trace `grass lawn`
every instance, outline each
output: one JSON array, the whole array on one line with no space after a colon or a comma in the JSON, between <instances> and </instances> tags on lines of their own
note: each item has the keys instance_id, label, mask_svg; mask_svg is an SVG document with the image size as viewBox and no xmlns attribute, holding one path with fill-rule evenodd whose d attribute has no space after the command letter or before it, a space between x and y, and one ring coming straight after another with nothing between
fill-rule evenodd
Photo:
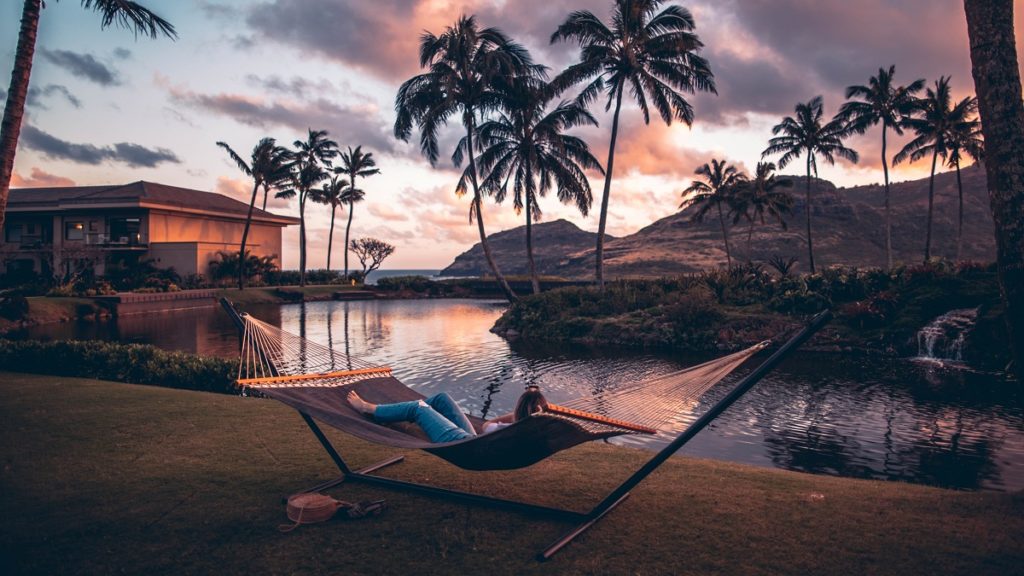
<instances>
[{"instance_id":1,"label":"grass lawn","mask_svg":"<svg viewBox=\"0 0 1024 576\"><path fill-rule=\"evenodd\" d=\"M0 458L0 573L5 574L488 574L1024 574L1024 494L957 492L903 484L824 477L685 458L674 458L635 490L632 497L548 564L537 564L532 556L569 526L359 485L339 485L330 494L346 500L386 497L391 507L380 517L307 526L285 535L276 529L285 519L281 496L334 475L329 460L294 411L272 401L87 380L0 372ZM643 462L649 452L596 444L573 449L523 471L500 473L462 472L425 453L415 453L385 474L467 490L584 510ZM356 466L376 462L394 451L342 436L333 436Z\"/></svg>"},{"instance_id":2,"label":"grass lawn","mask_svg":"<svg viewBox=\"0 0 1024 576\"><path fill-rule=\"evenodd\" d=\"M362 286L354 287L350 285L308 285L304 287L295 286L269 287L251 287L241 291L236 288L232 289L222 289L218 291L218 297L225 297L234 303L243 304L274 303L287 302L277 294L278 287L293 293L302 292L307 299L330 299L335 292L350 290L362 290Z\"/></svg>"}]
</instances>

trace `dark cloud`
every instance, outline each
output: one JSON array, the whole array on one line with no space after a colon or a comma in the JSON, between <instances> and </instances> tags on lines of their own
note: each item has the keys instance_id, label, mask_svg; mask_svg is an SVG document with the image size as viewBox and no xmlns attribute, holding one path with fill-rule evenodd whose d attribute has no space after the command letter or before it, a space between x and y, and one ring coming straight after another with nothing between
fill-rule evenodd
<instances>
[{"instance_id":1,"label":"dark cloud","mask_svg":"<svg viewBox=\"0 0 1024 576\"><path fill-rule=\"evenodd\" d=\"M41 109L48 109L46 105L43 103L43 99L56 94L61 96L70 104L76 108L81 108L81 101L64 86L55 84L50 84L40 88L30 86L27 96L27 105L33 107Z\"/></svg>"},{"instance_id":2,"label":"dark cloud","mask_svg":"<svg viewBox=\"0 0 1024 576\"><path fill-rule=\"evenodd\" d=\"M200 0L198 3L200 10L202 10L206 17L213 19L236 19L239 15L239 10L232 6L225 4L204 0Z\"/></svg>"},{"instance_id":3,"label":"dark cloud","mask_svg":"<svg viewBox=\"0 0 1024 576\"><path fill-rule=\"evenodd\" d=\"M81 54L64 50L43 50L42 54L46 60L55 65L66 70L76 77L83 78L104 86L115 86L121 83L116 70L101 62L89 54Z\"/></svg>"},{"instance_id":4,"label":"dark cloud","mask_svg":"<svg viewBox=\"0 0 1024 576\"><path fill-rule=\"evenodd\" d=\"M230 117L243 124L263 128L274 125L286 127L303 134L308 128L325 129L341 144L358 143L376 151L388 152L394 149L394 140L390 134L390 127L380 116L379 112L371 107L355 107L342 105L322 97L299 102L268 100L235 94L202 94L176 88L169 88L173 100L181 104Z\"/></svg>"},{"instance_id":5,"label":"dark cloud","mask_svg":"<svg viewBox=\"0 0 1024 576\"><path fill-rule=\"evenodd\" d=\"M314 82L299 76L286 79L276 75L261 77L254 74L246 75L246 81L253 86L269 92L288 95L300 98L307 98L314 95L321 95L334 93L337 91L331 83L325 80Z\"/></svg>"},{"instance_id":6,"label":"dark cloud","mask_svg":"<svg viewBox=\"0 0 1024 576\"><path fill-rule=\"evenodd\" d=\"M132 58L133 54L131 50L121 47L119 47L114 49L113 53L115 57L121 60L127 60Z\"/></svg>"},{"instance_id":7,"label":"dark cloud","mask_svg":"<svg viewBox=\"0 0 1024 576\"><path fill-rule=\"evenodd\" d=\"M152 149L133 143L118 143L111 146L98 146L91 144L79 144L66 141L31 126L23 126L19 144L27 149L37 151L50 158L66 160L82 164L97 165L107 161L123 163L131 167L144 167L151 168L163 163L181 163L180 159L170 150L163 148Z\"/></svg>"}]
</instances>

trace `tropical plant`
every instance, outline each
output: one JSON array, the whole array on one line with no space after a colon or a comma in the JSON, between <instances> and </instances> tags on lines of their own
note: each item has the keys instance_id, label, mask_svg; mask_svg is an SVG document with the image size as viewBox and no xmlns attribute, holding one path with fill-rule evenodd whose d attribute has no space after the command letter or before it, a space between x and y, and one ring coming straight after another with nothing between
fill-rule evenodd
<instances>
[{"instance_id":1,"label":"tropical plant","mask_svg":"<svg viewBox=\"0 0 1024 576\"><path fill-rule=\"evenodd\" d=\"M806 103L797 104L795 108L795 117L788 116L772 129L774 137L769 140L768 146L762 154L762 158L773 155L782 155L778 161L778 169L784 169L789 163L803 155L806 159L806 230L810 273L815 272L811 223L811 181L812 171L816 178L818 174L816 157L820 155L830 164L834 164L836 156L854 162L858 162L858 155L856 151L843 145L843 141L849 134L845 122L840 118L834 118L827 123L823 123L824 110L822 96L816 96Z\"/></svg>"},{"instance_id":2,"label":"tropical plant","mask_svg":"<svg viewBox=\"0 0 1024 576\"><path fill-rule=\"evenodd\" d=\"M1013 366L1019 381L1024 372L1024 239L1024 181L1019 177L1024 171L1024 103L1021 98L1021 81L1014 35L1014 0L964 0L974 81L986 150L985 165L991 210L994 217L999 279L1007 326L1014 358Z\"/></svg>"},{"instance_id":3,"label":"tropical plant","mask_svg":"<svg viewBox=\"0 0 1024 576\"><path fill-rule=\"evenodd\" d=\"M768 261L769 265L778 272L781 278L788 278L791 274L793 268L798 261L798 258L794 257L784 258L780 255L776 254L770 257Z\"/></svg>"},{"instance_id":4,"label":"tropical plant","mask_svg":"<svg viewBox=\"0 0 1024 576\"><path fill-rule=\"evenodd\" d=\"M695 174L704 177L703 181L694 179L689 187L682 192L683 198L680 208L694 206L698 208L691 218L695 221L702 221L713 208L717 210L724 242L728 269L732 268L731 253L724 206L731 212L735 202L738 187L747 181L747 177L739 169L723 160L712 159L710 164L704 164L696 169Z\"/></svg>"},{"instance_id":5,"label":"tropical plant","mask_svg":"<svg viewBox=\"0 0 1024 576\"><path fill-rule=\"evenodd\" d=\"M338 153L338 144L329 138L326 130L315 131L309 128L306 140L296 140L293 144L295 150L290 152L290 188L277 192L276 197L285 198L297 197L299 205L300 229L300 268L299 281L301 287L306 285L307 244L306 239L305 206L310 192L329 175L325 169L332 167L332 162Z\"/></svg>"},{"instance_id":6,"label":"tropical plant","mask_svg":"<svg viewBox=\"0 0 1024 576\"><path fill-rule=\"evenodd\" d=\"M240 273L247 277L258 277L262 278L277 270L276 255L257 256L246 250L244 267L240 264L242 255L233 251L217 251L217 260L211 260L209 263L211 279L222 280L237 277Z\"/></svg>"},{"instance_id":7,"label":"tropical plant","mask_svg":"<svg viewBox=\"0 0 1024 576\"><path fill-rule=\"evenodd\" d=\"M600 289L604 291L604 242L623 92L628 87L631 96L641 110L645 124L649 124L651 104L667 125L676 119L691 126L694 119L693 108L683 95L702 91L716 93L713 75L706 59L698 54L703 45L696 34L693 16L684 8L671 4L659 12L663 0L614 0L611 26L607 25L591 12L586 10L572 12L552 35L551 42L574 40L581 48L580 62L571 65L552 82L559 91L581 82L590 81L577 98L582 105L588 105L603 92L607 95L606 112L614 105L610 140L596 242L595 276Z\"/></svg>"},{"instance_id":8,"label":"tropical plant","mask_svg":"<svg viewBox=\"0 0 1024 576\"><path fill-rule=\"evenodd\" d=\"M270 189L284 182L288 174L288 150L276 144L276 140L272 138L262 138L253 149L248 163L225 142L219 141L215 144L225 150L243 173L252 178L253 182L253 187L240 245L239 256L246 253L246 247L254 209L259 189L263 187L266 195ZM239 290L244 290L245 269L238 267L237 285Z\"/></svg>"},{"instance_id":9,"label":"tropical plant","mask_svg":"<svg viewBox=\"0 0 1024 576\"><path fill-rule=\"evenodd\" d=\"M496 280L510 301L517 299L494 260L484 228L482 194L478 179L475 155L477 149L474 140L478 116L497 109L503 98L501 84L513 76L542 74L542 68L535 66L527 50L507 37L497 28L479 28L475 18L464 16L438 36L428 32L421 37L420 66L429 70L402 83L396 98L397 117L394 127L395 137L407 142L415 124L420 128L420 151L434 165L438 157L438 133L452 115L458 115L466 132L465 156L468 163L468 182L473 194L469 212L470 223L475 218L484 255ZM467 192L466 178L460 178L455 194L462 196ZM456 151L453 162L463 157Z\"/></svg>"},{"instance_id":10,"label":"tropical plant","mask_svg":"<svg viewBox=\"0 0 1024 576\"><path fill-rule=\"evenodd\" d=\"M782 188L792 188L794 182L790 179L777 177L774 173L775 163L759 162L756 167L754 178L742 183L738 187L731 205L734 226L742 219L747 219L748 229L746 244L747 261L752 262L751 238L755 221L764 226L766 215L778 221L784 231L788 228L783 216L791 212L794 203L793 196Z\"/></svg>"},{"instance_id":11,"label":"tropical plant","mask_svg":"<svg viewBox=\"0 0 1024 576\"><path fill-rule=\"evenodd\" d=\"M947 138L948 155L947 166L955 169L956 173L958 193L958 218L956 248L956 260L960 262L962 255L964 211L964 203L961 173L961 164L965 155L976 161L982 158L984 146L980 121L974 115L977 110L977 99L972 97L967 114L959 118L954 118L949 127Z\"/></svg>"},{"instance_id":12,"label":"tropical plant","mask_svg":"<svg viewBox=\"0 0 1024 576\"><path fill-rule=\"evenodd\" d=\"M361 146L357 146L354 150L349 146L348 151L340 154L340 165L335 169L336 173L343 174L348 177L349 187L343 191L341 199L348 207L348 222L346 227L345 242L346 248L349 244L349 237L355 203L362 201L365 197L365 192L356 185L357 177L364 178L381 173L377 167L372 153L362 151ZM344 257L344 273L347 278L349 272L348 255L347 248Z\"/></svg>"},{"instance_id":13,"label":"tropical plant","mask_svg":"<svg viewBox=\"0 0 1024 576\"><path fill-rule=\"evenodd\" d=\"M912 129L915 135L894 158L894 165L909 160L916 161L931 154L932 159L929 183L928 209L924 261L930 260L931 252L934 205L934 184L936 167L940 155L944 161L948 160L950 151L949 144L950 129L955 123L967 120L976 107L976 103L972 97L965 98L955 105L953 104L949 77L944 76L935 81L934 88L928 88L924 97L917 100L913 116L906 119L904 123L906 127Z\"/></svg>"},{"instance_id":14,"label":"tropical plant","mask_svg":"<svg viewBox=\"0 0 1024 576\"><path fill-rule=\"evenodd\" d=\"M330 266L333 242L333 234L337 207L343 203L342 198L344 191L347 187L347 182L343 179L336 176L332 176L329 182L323 184L320 190L310 190L310 200L317 203L330 206L331 210L331 219L329 229L329 234L326 266L326 270L330 272Z\"/></svg>"},{"instance_id":15,"label":"tropical plant","mask_svg":"<svg viewBox=\"0 0 1024 576\"><path fill-rule=\"evenodd\" d=\"M839 115L848 122L849 129L860 134L864 133L871 127L881 123L882 127L882 140L881 157L883 166L886 252L887 267L891 270L894 264L892 247L889 170L887 154L887 133L891 128L897 135L903 135L903 122L914 110L916 99L914 95L924 87L925 79L918 79L906 86L896 86L893 81L895 70L893 65L887 69L880 68L877 75L870 78L867 85L853 85L846 88L846 103L840 108Z\"/></svg>"},{"instance_id":16,"label":"tropical plant","mask_svg":"<svg viewBox=\"0 0 1024 576\"><path fill-rule=\"evenodd\" d=\"M29 90L30 79L40 16L45 4L43 0L24 0L22 17L7 98L0 130L0 230L3 228L16 151ZM173 39L177 37L174 26L137 2L121 0L80 0L84 9L97 11L101 16L101 29L114 24L133 31L136 36L141 34L155 38L161 34Z\"/></svg>"},{"instance_id":17,"label":"tropical plant","mask_svg":"<svg viewBox=\"0 0 1024 576\"><path fill-rule=\"evenodd\" d=\"M482 149L479 158L479 167L484 179L481 186L500 203L507 196L510 179L512 188L513 206L517 214L525 210L527 258L533 293L541 292L533 254L532 222L543 215L537 198L545 196L554 186L561 203L573 203L585 217L591 206L593 198L585 170L603 171L584 140L564 133L569 129L583 125L597 125L596 121L588 111L577 103L560 102L553 110L546 110L554 95L545 81L523 77L515 80L508 90L507 100L495 118L481 124L478 130L478 144ZM461 153L468 148L468 140L464 137L457 150Z\"/></svg>"},{"instance_id":18,"label":"tropical plant","mask_svg":"<svg viewBox=\"0 0 1024 576\"><path fill-rule=\"evenodd\" d=\"M363 238L351 241L349 248L358 258L362 267L361 277L365 279L367 275L380 267L385 259L394 253L396 247L384 241L372 238Z\"/></svg>"}]
</instances>

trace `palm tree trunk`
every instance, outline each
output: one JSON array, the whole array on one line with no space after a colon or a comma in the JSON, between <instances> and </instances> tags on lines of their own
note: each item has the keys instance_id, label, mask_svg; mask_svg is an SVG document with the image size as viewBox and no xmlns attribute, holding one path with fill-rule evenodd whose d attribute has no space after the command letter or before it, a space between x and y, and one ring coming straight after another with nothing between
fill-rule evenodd
<instances>
[{"instance_id":1,"label":"palm tree trunk","mask_svg":"<svg viewBox=\"0 0 1024 576\"><path fill-rule=\"evenodd\" d=\"M815 274L815 265L813 251L813 247L811 225L811 163L812 155L808 150L807 167L806 202L805 210L806 214L806 227L810 274Z\"/></svg>"},{"instance_id":2,"label":"palm tree trunk","mask_svg":"<svg viewBox=\"0 0 1024 576\"><path fill-rule=\"evenodd\" d=\"M264 194L262 206L262 210L266 212L267 203L269 192L269 188L265 187L264 188Z\"/></svg>"},{"instance_id":3,"label":"palm tree trunk","mask_svg":"<svg viewBox=\"0 0 1024 576\"><path fill-rule=\"evenodd\" d=\"M306 229L304 216L305 198L305 193L300 190L299 206L300 214L300 286L303 287L306 285Z\"/></svg>"},{"instance_id":4,"label":"palm tree trunk","mask_svg":"<svg viewBox=\"0 0 1024 576\"><path fill-rule=\"evenodd\" d=\"M243 230L243 234L241 240L239 256L238 285L239 290L244 290L246 255L246 247L247 239L250 229L255 202L257 198L259 186L260 182L256 181L253 189L246 220Z\"/></svg>"},{"instance_id":5,"label":"palm tree trunk","mask_svg":"<svg viewBox=\"0 0 1024 576\"><path fill-rule=\"evenodd\" d=\"M595 260L595 278L600 291L604 292L604 269L603 265L604 243L611 182L614 164L614 159L622 97L622 86L620 85L617 93L615 110L613 116L612 130L606 167L605 181L603 190L602 199L596 243Z\"/></svg>"},{"instance_id":6,"label":"palm tree trunk","mask_svg":"<svg viewBox=\"0 0 1024 576\"><path fill-rule=\"evenodd\" d=\"M959 159L956 159L955 163L958 191L958 200L959 204L958 209L958 225L957 234L956 257L957 262L961 261L962 255L964 208L961 174Z\"/></svg>"},{"instance_id":7,"label":"palm tree trunk","mask_svg":"<svg viewBox=\"0 0 1024 576\"><path fill-rule=\"evenodd\" d=\"M728 234L725 222L723 211L721 206L721 202L716 202L720 220L720 222L725 246L725 250L727 258L727 269L731 271L731 253L729 243Z\"/></svg>"},{"instance_id":8,"label":"palm tree trunk","mask_svg":"<svg viewBox=\"0 0 1024 576\"><path fill-rule=\"evenodd\" d=\"M344 265L345 269L345 279L348 280L349 271L348 262L348 249L350 238L350 231L354 209L354 202L350 202L348 208L349 206L348 224L347 222L345 237Z\"/></svg>"},{"instance_id":9,"label":"palm tree trunk","mask_svg":"<svg viewBox=\"0 0 1024 576\"><path fill-rule=\"evenodd\" d=\"M332 209L331 220L329 231L329 237L326 267L328 274L330 271L330 266L332 249L333 241L333 234L335 221L336 209L336 205L332 203L331 206Z\"/></svg>"},{"instance_id":10,"label":"palm tree trunk","mask_svg":"<svg viewBox=\"0 0 1024 576\"><path fill-rule=\"evenodd\" d=\"M881 151L884 179L884 194L885 228L886 254L887 269L891 271L893 268L893 260L891 228L890 189L889 172L887 158L887 125L883 123L882 140L882 153Z\"/></svg>"},{"instance_id":11,"label":"palm tree trunk","mask_svg":"<svg viewBox=\"0 0 1024 576\"><path fill-rule=\"evenodd\" d=\"M1018 380L1024 373L1024 103L1021 98L1021 83L1014 37L1013 0L964 0L969 34L973 75L979 104L979 111L985 143L985 165L991 210L994 218L997 249L997 264L1009 338Z\"/></svg>"},{"instance_id":12,"label":"palm tree trunk","mask_svg":"<svg viewBox=\"0 0 1024 576\"><path fill-rule=\"evenodd\" d=\"M3 117L0 127L0 231L3 227L15 157L28 91L42 0L25 0L14 64Z\"/></svg>"},{"instance_id":13,"label":"palm tree trunk","mask_svg":"<svg viewBox=\"0 0 1024 576\"><path fill-rule=\"evenodd\" d=\"M532 240L532 216L531 195L528 190L526 193L526 240L529 271L531 278L533 293L540 294L540 286L534 260ZM527 169L527 174L530 174L529 169Z\"/></svg>"},{"instance_id":14,"label":"palm tree trunk","mask_svg":"<svg viewBox=\"0 0 1024 576\"><path fill-rule=\"evenodd\" d=\"M938 152L938 146L933 150L933 158L929 185L928 208L926 234L926 241L924 257L925 264L930 260L931 252L932 229L933 221L934 195L934 183Z\"/></svg>"},{"instance_id":15,"label":"palm tree trunk","mask_svg":"<svg viewBox=\"0 0 1024 576\"><path fill-rule=\"evenodd\" d=\"M478 184L473 141L473 133L474 127L472 111L468 111L467 127L467 148L471 182L473 186L474 197L471 210L475 211L478 230L486 261L494 274L497 282L510 302L515 302L518 298L502 274L492 254L486 234L483 219L483 206Z\"/></svg>"},{"instance_id":16,"label":"palm tree trunk","mask_svg":"<svg viewBox=\"0 0 1024 576\"><path fill-rule=\"evenodd\" d=\"M752 253L751 241L752 239L752 233L754 226L754 221L752 218L749 223L747 239L746 240L746 250L747 254L748 262L753 262Z\"/></svg>"}]
</instances>

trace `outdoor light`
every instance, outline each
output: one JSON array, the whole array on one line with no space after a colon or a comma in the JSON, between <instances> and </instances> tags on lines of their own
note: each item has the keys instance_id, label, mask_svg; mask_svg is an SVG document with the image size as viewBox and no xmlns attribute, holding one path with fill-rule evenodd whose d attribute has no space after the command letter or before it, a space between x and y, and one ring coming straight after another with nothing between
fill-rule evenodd
<instances>
[{"instance_id":1,"label":"outdoor light","mask_svg":"<svg viewBox=\"0 0 1024 576\"><path fill-rule=\"evenodd\" d=\"M81 223L75 223L74 225L74 229L78 230L82 230L84 229L84 225Z\"/></svg>"}]
</instances>

